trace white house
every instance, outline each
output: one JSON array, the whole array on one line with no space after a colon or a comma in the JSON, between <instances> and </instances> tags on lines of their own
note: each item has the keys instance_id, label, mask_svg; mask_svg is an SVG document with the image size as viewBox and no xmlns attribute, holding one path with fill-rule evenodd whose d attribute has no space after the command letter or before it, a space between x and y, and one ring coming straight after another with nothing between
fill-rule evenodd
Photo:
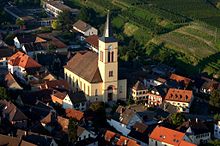
<instances>
[{"instance_id":1,"label":"white house","mask_svg":"<svg viewBox=\"0 0 220 146\"><path fill-rule=\"evenodd\" d=\"M165 102L171 103L170 104L175 106L177 107L179 112L189 112L189 110L192 104L194 98L193 94L191 90L184 90L180 89L170 88L168 91L167 95L166 93Z\"/></svg>"},{"instance_id":2,"label":"white house","mask_svg":"<svg viewBox=\"0 0 220 146\"><path fill-rule=\"evenodd\" d=\"M15 74L19 77L21 77L21 78L25 75L30 74L28 73L33 73L41 68L41 65L38 63L33 59L24 53L20 52L18 52L16 53L10 57L8 59L8 69L10 73Z\"/></svg>"},{"instance_id":3,"label":"white house","mask_svg":"<svg viewBox=\"0 0 220 146\"><path fill-rule=\"evenodd\" d=\"M77 131L77 137L78 137L77 141L77 145L92 146L98 146L98 142L96 138L97 136L94 132L87 130L84 128L80 126L78 126Z\"/></svg>"},{"instance_id":4,"label":"white house","mask_svg":"<svg viewBox=\"0 0 220 146\"><path fill-rule=\"evenodd\" d=\"M55 92L51 95L52 99L53 102L58 104L63 105L61 106L65 109L71 108L69 109L74 109L82 111L85 111L86 109L86 105L87 105L86 103L87 101L85 96L83 92L68 93L64 92L63 93L58 91L53 91Z\"/></svg>"},{"instance_id":5,"label":"white house","mask_svg":"<svg viewBox=\"0 0 220 146\"><path fill-rule=\"evenodd\" d=\"M43 7L45 10L46 11L55 17L59 17L57 16L64 11L68 11L72 13L73 15L77 15L79 12L79 10L77 9L73 9L63 3L63 1L55 0L57 1L49 0L44 0L43 3Z\"/></svg>"},{"instance_id":6,"label":"white house","mask_svg":"<svg viewBox=\"0 0 220 146\"><path fill-rule=\"evenodd\" d=\"M108 122L110 126L114 127L117 131L121 132L122 134L126 136L130 133L131 129L131 128L135 123L140 122L141 124L142 120L142 119L134 110L130 109L125 109L124 107L120 106L119 106L116 111L116 113L120 114L119 117L108 119L107 118L107 122Z\"/></svg>"},{"instance_id":7,"label":"white house","mask_svg":"<svg viewBox=\"0 0 220 146\"><path fill-rule=\"evenodd\" d=\"M77 22L73 24L73 29L78 32L82 33L83 35L87 37L93 35L98 35L98 30L85 22L81 20L78 20Z\"/></svg>"},{"instance_id":8,"label":"white house","mask_svg":"<svg viewBox=\"0 0 220 146\"><path fill-rule=\"evenodd\" d=\"M220 139L220 121L218 121L218 122L214 124L214 137L218 139Z\"/></svg>"}]
</instances>

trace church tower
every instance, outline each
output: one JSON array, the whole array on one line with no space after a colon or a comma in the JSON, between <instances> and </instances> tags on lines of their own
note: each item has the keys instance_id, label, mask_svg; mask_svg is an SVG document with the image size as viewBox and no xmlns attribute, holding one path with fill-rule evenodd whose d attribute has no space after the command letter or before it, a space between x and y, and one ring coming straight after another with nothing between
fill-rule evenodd
<instances>
[{"instance_id":1,"label":"church tower","mask_svg":"<svg viewBox=\"0 0 220 146\"><path fill-rule=\"evenodd\" d=\"M112 32L110 24L109 12L108 11L107 18L105 26L105 29L102 37L99 38L99 50L98 65L103 82L103 86L102 91L103 89L103 95L104 101L106 101L117 100L118 88L118 43L116 39L112 36Z\"/></svg>"}]
</instances>

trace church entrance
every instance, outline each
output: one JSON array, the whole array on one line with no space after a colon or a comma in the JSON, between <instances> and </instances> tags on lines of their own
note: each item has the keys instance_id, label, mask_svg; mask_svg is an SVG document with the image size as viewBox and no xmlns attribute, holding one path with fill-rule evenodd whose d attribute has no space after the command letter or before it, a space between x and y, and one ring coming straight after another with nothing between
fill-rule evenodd
<instances>
[{"instance_id":1,"label":"church entrance","mask_svg":"<svg viewBox=\"0 0 220 146\"><path fill-rule=\"evenodd\" d=\"M112 101L113 99L113 87L111 86L110 85L107 89L107 91L108 101Z\"/></svg>"}]
</instances>

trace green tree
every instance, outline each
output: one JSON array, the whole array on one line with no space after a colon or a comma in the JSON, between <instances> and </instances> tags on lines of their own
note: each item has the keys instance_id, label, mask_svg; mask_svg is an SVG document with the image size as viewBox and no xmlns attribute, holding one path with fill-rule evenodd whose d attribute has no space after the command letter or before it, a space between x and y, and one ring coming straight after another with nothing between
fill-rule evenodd
<instances>
[{"instance_id":1,"label":"green tree","mask_svg":"<svg viewBox=\"0 0 220 146\"><path fill-rule=\"evenodd\" d=\"M72 29L72 25L74 21L74 18L70 11L63 11L63 12L59 14L57 19L60 24L61 25L63 30L65 30L70 31L68 30Z\"/></svg>"},{"instance_id":2,"label":"green tree","mask_svg":"<svg viewBox=\"0 0 220 146\"><path fill-rule=\"evenodd\" d=\"M77 135L77 129L78 125L76 121L75 120L71 118L69 121L68 130L69 138L71 142L76 142L77 138L78 138Z\"/></svg>"},{"instance_id":3,"label":"green tree","mask_svg":"<svg viewBox=\"0 0 220 146\"><path fill-rule=\"evenodd\" d=\"M18 18L16 21L16 26L17 24L20 28L21 29L25 24L24 20Z\"/></svg>"},{"instance_id":4,"label":"green tree","mask_svg":"<svg viewBox=\"0 0 220 146\"><path fill-rule=\"evenodd\" d=\"M220 114L218 113L214 115L214 120L220 120Z\"/></svg>"},{"instance_id":5,"label":"green tree","mask_svg":"<svg viewBox=\"0 0 220 146\"><path fill-rule=\"evenodd\" d=\"M77 18L83 21L87 22L91 19L90 18L89 16L90 16L87 8L84 7L80 9L80 12Z\"/></svg>"},{"instance_id":6,"label":"green tree","mask_svg":"<svg viewBox=\"0 0 220 146\"><path fill-rule=\"evenodd\" d=\"M176 114L172 114L170 118L171 122L171 124L173 124L175 126L180 126L184 121L185 123L185 119L183 114L181 113L174 113Z\"/></svg>"},{"instance_id":7,"label":"green tree","mask_svg":"<svg viewBox=\"0 0 220 146\"><path fill-rule=\"evenodd\" d=\"M9 99L6 89L4 87L0 87L0 99L4 99L8 100Z\"/></svg>"},{"instance_id":8,"label":"green tree","mask_svg":"<svg viewBox=\"0 0 220 146\"><path fill-rule=\"evenodd\" d=\"M211 93L210 97L209 104L214 107L219 108L220 108L220 90L215 90Z\"/></svg>"},{"instance_id":9,"label":"green tree","mask_svg":"<svg viewBox=\"0 0 220 146\"><path fill-rule=\"evenodd\" d=\"M212 140L208 142L207 146L220 146L220 140Z\"/></svg>"},{"instance_id":10,"label":"green tree","mask_svg":"<svg viewBox=\"0 0 220 146\"><path fill-rule=\"evenodd\" d=\"M58 30L61 29L61 24L56 20L52 22L51 26L54 30Z\"/></svg>"}]
</instances>

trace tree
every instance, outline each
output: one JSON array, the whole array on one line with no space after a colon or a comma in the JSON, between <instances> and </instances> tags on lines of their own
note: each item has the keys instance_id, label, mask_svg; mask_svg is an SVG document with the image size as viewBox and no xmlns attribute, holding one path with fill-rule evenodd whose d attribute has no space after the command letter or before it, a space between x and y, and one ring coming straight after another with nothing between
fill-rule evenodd
<instances>
[{"instance_id":1,"label":"tree","mask_svg":"<svg viewBox=\"0 0 220 146\"><path fill-rule=\"evenodd\" d=\"M211 93L210 97L209 104L213 106L213 107L220 108L220 90L215 90Z\"/></svg>"},{"instance_id":2,"label":"tree","mask_svg":"<svg viewBox=\"0 0 220 146\"><path fill-rule=\"evenodd\" d=\"M207 146L219 146L220 144L220 140L212 140L208 142Z\"/></svg>"},{"instance_id":3,"label":"tree","mask_svg":"<svg viewBox=\"0 0 220 146\"><path fill-rule=\"evenodd\" d=\"M80 12L77 18L83 21L88 22L90 19L88 9L83 7L83 8L80 9Z\"/></svg>"},{"instance_id":4,"label":"tree","mask_svg":"<svg viewBox=\"0 0 220 146\"><path fill-rule=\"evenodd\" d=\"M172 114L170 118L171 122L171 124L173 124L175 126L180 126L184 121L185 123L185 119L183 114L181 113L174 113L176 114Z\"/></svg>"},{"instance_id":5,"label":"tree","mask_svg":"<svg viewBox=\"0 0 220 146\"><path fill-rule=\"evenodd\" d=\"M68 130L69 138L71 142L76 142L77 138L77 129L78 125L76 121L75 120L71 118L69 121Z\"/></svg>"},{"instance_id":6,"label":"tree","mask_svg":"<svg viewBox=\"0 0 220 146\"><path fill-rule=\"evenodd\" d=\"M16 26L17 24L20 28L21 29L25 24L24 20L18 18L16 21Z\"/></svg>"},{"instance_id":7,"label":"tree","mask_svg":"<svg viewBox=\"0 0 220 146\"><path fill-rule=\"evenodd\" d=\"M214 115L214 120L218 120L216 121L220 120L220 113L219 115L218 113Z\"/></svg>"},{"instance_id":8,"label":"tree","mask_svg":"<svg viewBox=\"0 0 220 146\"><path fill-rule=\"evenodd\" d=\"M71 12L69 11L63 11L63 12L59 14L57 19L60 24L61 25L63 30L65 30L69 31L71 29L73 21L74 21L74 18Z\"/></svg>"},{"instance_id":9,"label":"tree","mask_svg":"<svg viewBox=\"0 0 220 146\"><path fill-rule=\"evenodd\" d=\"M52 22L51 26L54 30L58 30L61 29L61 24L56 20Z\"/></svg>"},{"instance_id":10,"label":"tree","mask_svg":"<svg viewBox=\"0 0 220 146\"><path fill-rule=\"evenodd\" d=\"M6 89L4 87L0 87L0 99L9 99Z\"/></svg>"}]
</instances>

